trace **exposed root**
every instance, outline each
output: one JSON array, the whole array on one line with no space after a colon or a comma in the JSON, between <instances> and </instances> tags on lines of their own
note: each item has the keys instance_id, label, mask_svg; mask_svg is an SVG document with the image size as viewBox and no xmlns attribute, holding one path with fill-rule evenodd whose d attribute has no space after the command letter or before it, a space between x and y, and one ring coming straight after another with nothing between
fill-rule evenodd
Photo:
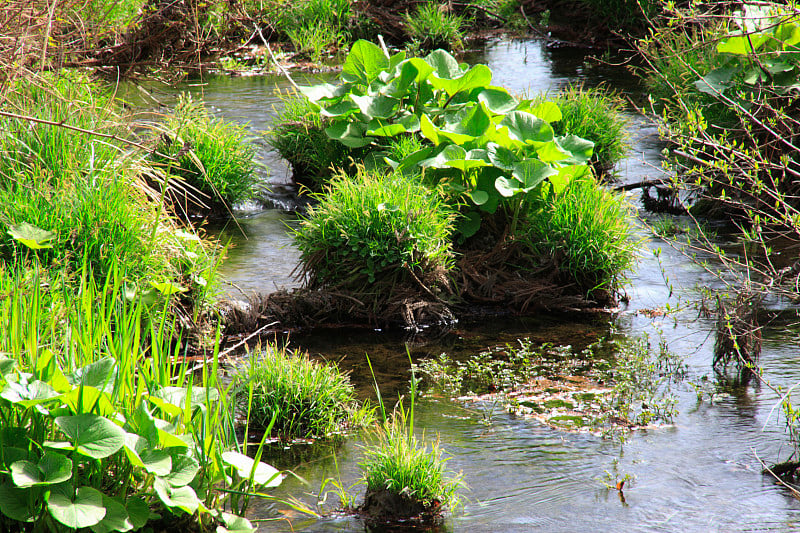
<instances>
[{"instance_id":1,"label":"exposed root","mask_svg":"<svg viewBox=\"0 0 800 533\"><path fill-rule=\"evenodd\" d=\"M757 312L761 300L757 295L744 291L739 293L733 304L724 302L720 296L717 301L717 318L713 365L715 368L724 367L731 363L737 365L743 373L756 363L761 352L762 342ZM742 373L743 379L746 374Z\"/></svg>"}]
</instances>

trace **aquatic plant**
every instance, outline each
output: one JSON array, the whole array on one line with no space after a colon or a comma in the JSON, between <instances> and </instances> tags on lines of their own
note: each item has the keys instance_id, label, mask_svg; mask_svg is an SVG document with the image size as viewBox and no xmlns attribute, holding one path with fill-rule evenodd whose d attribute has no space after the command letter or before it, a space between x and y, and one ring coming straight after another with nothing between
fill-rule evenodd
<instances>
[{"instance_id":1,"label":"aquatic plant","mask_svg":"<svg viewBox=\"0 0 800 533\"><path fill-rule=\"evenodd\" d=\"M413 45L423 50L433 50L439 48L454 50L463 49L465 19L451 11L449 5L445 3L439 3L433 0L426 0L425 2L418 4L413 12L404 14L405 30Z\"/></svg>"},{"instance_id":2,"label":"aquatic plant","mask_svg":"<svg viewBox=\"0 0 800 533\"><path fill-rule=\"evenodd\" d=\"M98 279L103 279L113 263L134 283L177 281L189 288L200 288L192 279L200 279L211 262L214 251L190 231L179 230L169 216L160 216L151 191L141 177L147 169L145 152L121 142L130 132L130 118L122 116L108 89L81 72L63 71L57 74L42 74L17 81L3 108L28 118L0 117L0 194L5 199L0 204L0 258L8 263L34 258L46 267L80 269L85 262Z\"/></svg>"},{"instance_id":3,"label":"aquatic plant","mask_svg":"<svg viewBox=\"0 0 800 533\"><path fill-rule=\"evenodd\" d=\"M376 432L377 442L364 448L364 459L359 465L362 472L362 481L366 488L365 502L358 511L371 520L393 522L414 519L434 522L445 508L454 509L460 502L459 491L464 485L461 475L446 471L446 459L437 441L427 443L424 434L420 440L414 434L414 422L416 390L417 381L414 377L412 368L410 407L407 411L403 406L401 398L390 417L386 413L376 382L376 389L382 410L383 424Z\"/></svg>"},{"instance_id":4,"label":"aquatic plant","mask_svg":"<svg viewBox=\"0 0 800 533\"><path fill-rule=\"evenodd\" d=\"M205 528L219 523L231 529L251 527L243 515L249 495L280 484L282 476L277 470L246 455L238 443L227 388L217 381L219 366L216 347L199 373L190 372L179 337L170 321L147 321L151 305L141 298L129 301L122 274L116 269L99 285L85 269L75 292L68 274L0 267L0 328L4 333L0 338L0 481L0 528L15 530L33 525L53 532L89 528L98 531L137 531L157 518L167 523L194 522Z\"/></svg>"},{"instance_id":5,"label":"aquatic plant","mask_svg":"<svg viewBox=\"0 0 800 533\"><path fill-rule=\"evenodd\" d=\"M627 153L627 121L621 113L625 103L617 94L602 88L589 88L579 85L572 85L552 95L542 94L532 99L538 104L549 100L555 103L561 111L561 119L552 123L555 135L565 135L569 133L594 142L594 149L590 162L598 177L611 172L613 168Z\"/></svg>"},{"instance_id":6,"label":"aquatic plant","mask_svg":"<svg viewBox=\"0 0 800 533\"><path fill-rule=\"evenodd\" d=\"M319 204L310 209L293 236L301 254L302 272L309 287L344 288L362 295L375 293L376 298L388 296L396 286L403 287L408 284L415 286L425 281L436 287L438 278L452 266L451 236L454 211L423 185L396 173L383 175L361 169L354 178L341 174L332 181L325 193L317 196Z\"/></svg>"},{"instance_id":7,"label":"aquatic plant","mask_svg":"<svg viewBox=\"0 0 800 533\"><path fill-rule=\"evenodd\" d=\"M528 248L545 261L553 261L565 282L575 283L579 290L590 296L602 297L602 292L618 287L619 277L635 263L637 245L633 237L633 229L628 219L630 207L623 197L603 188L592 178L573 179L559 194L554 193L535 200L528 207L524 237Z\"/></svg>"},{"instance_id":8,"label":"aquatic plant","mask_svg":"<svg viewBox=\"0 0 800 533\"><path fill-rule=\"evenodd\" d=\"M560 120L562 115L557 105L551 102L536 104L529 100L517 100L505 88L491 86L492 72L486 65L461 65L447 52L438 49L424 58L406 58L404 51L390 56L375 44L358 40L344 63L341 86L324 84L301 89L330 121L326 134L348 147L381 150L392 138L409 133L421 135L427 146L399 161L388 161L396 169L419 168L453 204L461 204L462 221L457 230L465 239L480 230L482 218L492 217L501 208L513 235L524 203L550 189L560 192L568 182L589 172L587 164L593 153L593 143L573 135L556 137L550 123Z\"/></svg>"},{"instance_id":9,"label":"aquatic plant","mask_svg":"<svg viewBox=\"0 0 800 533\"><path fill-rule=\"evenodd\" d=\"M174 185L167 195L172 201L182 206L184 210L204 212L201 204L207 203L213 212L225 214L226 209L252 197L258 186L258 176L255 170L255 150L247 138L247 131L244 126L213 117L202 102L194 100L190 94L181 94L173 113L165 117L163 131L152 160L166 172L181 179L184 183ZM198 198L191 191L200 191L206 198Z\"/></svg>"},{"instance_id":10,"label":"aquatic plant","mask_svg":"<svg viewBox=\"0 0 800 533\"><path fill-rule=\"evenodd\" d=\"M276 436L284 440L299 438L326 438L340 433L349 427L365 425L371 421L371 409L367 406L359 407L350 380L334 365L315 362L306 354L269 345L251 352L248 363L238 366L235 375L241 409L248 419L249 426L257 430L266 430L269 436Z\"/></svg>"}]
</instances>

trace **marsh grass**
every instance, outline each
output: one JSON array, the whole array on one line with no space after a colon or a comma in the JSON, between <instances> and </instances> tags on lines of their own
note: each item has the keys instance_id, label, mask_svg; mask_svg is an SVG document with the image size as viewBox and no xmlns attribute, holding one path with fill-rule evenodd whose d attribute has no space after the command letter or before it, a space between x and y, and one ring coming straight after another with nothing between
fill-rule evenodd
<instances>
[{"instance_id":1,"label":"marsh grass","mask_svg":"<svg viewBox=\"0 0 800 533\"><path fill-rule=\"evenodd\" d=\"M43 266L67 267L77 271L85 260L95 275L102 280L114 262L133 281L187 280L194 275L200 275L210 264L210 254L199 238L187 232L179 232L169 217L159 215L149 190L140 177L147 167L144 154L118 142L61 127L4 117L0 121L0 193L5 199L0 205L0 259L13 262L31 259L34 254ZM81 73L64 71L57 75L45 74L18 81L3 108L17 113L119 137L129 134L129 120L119 112L106 88ZM26 224L49 234L48 242L35 252L10 235L11 229Z\"/></svg>"},{"instance_id":2,"label":"marsh grass","mask_svg":"<svg viewBox=\"0 0 800 533\"><path fill-rule=\"evenodd\" d=\"M350 157L357 159L363 150L352 150L327 136L324 130L327 126L317 107L305 97L294 93L281 94L283 108L277 111L273 127L267 138L268 143L285 159L289 162L293 170L294 181L305 186L315 192L319 192L330 178L333 168L346 168L350 166Z\"/></svg>"},{"instance_id":3,"label":"marsh grass","mask_svg":"<svg viewBox=\"0 0 800 533\"><path fill-rule=\"evenodd\" d=\"M161 134L158 148L153 157L154 162L167 172L179 177L194 189L204 193L213 212L225 214L227 209L252 197L258 188L258 178L255 168L255 149L248 139L246 127L213 116L204 105L187 94L182 94L173 113L165 118L165 131ZM176 191L174 201L192 209L193 203ZM164 156L176 158L176 163Z\"/></svg>"},{"instance_id":4,"label":"marsh grass","mask_svg":"<svg viewBox=\"0 0 800 533\"><path fill-rule=\"evenodd\" d=\"M424 435L418 440L414 433L415 399L417 395L417 381L412 368L409 410L403 408L402 397L398 402L391 416L387 416L377 383L375 385L383 416L383 424L375 431L376 443L364 447L364 459L359 465L362 472L362 481L366 488L366 499L361 511L372 519L393 521L415 518L434 522L444 508L455 509L460 503L459 490L464 487L462 476L446 470L447 461L437 439L433 442L427 441Z\"/></svg>"},{"instance_id":5,"label":"marsh grass","mask_svg":"<svg viewBox=\"0 0 800 533\"><path fill-rule=\"evenodd\" d=\"M577 289L589 296L599 290L609 290L615 287L619 277L632 266L636 258L636 243L633 239L632 227L628 220L630 206L622 196L605 190L592 177L572 180L561 193L547 195L529 207L524 239L526 244L535 255L549 259L560 273L564 282L575 284Z\"/></svg>"},{"instance_id":6,"label":"marsh grass","mask_svg":"<svg viewBox=\"0 0 800 533\"><path fill-rule=\"evenodd\" d=\"M534 98L534 102L538 104L546 100L556 103L561 111L562 119L552 124L556 135L572 134L594 142L594 151L590 162L599 176L609 172L627 154L628 146L627 121L622 114L624 107L624 100L612 91L602 88L589 88L578 85L573 85L553 95L541 94Z\"/></svg>"},{"instance_id":7,"label":"marsh grass","mask_svg":"<svg viewBox=\"0 0 800 533\"><path fill-rule=\"evenodd\" d=\"M452 266L451 237L455 211L420 183L395 174L385 176L360 169L356 177L351 178L342 174L334 178L325 194L318 195L319 204L311 208L294 234L294 239L301 253L301 262L307 285L311 287L332 287L349 289L356 294L371 291L371 286L377 280L391 287L399 283L413 283L414 276L420 279L437 270L449 270Z\"/></svg>"},{"instance_id":8,"label":"marsh grass","mask_svg":"<svg viewBox=\"0 0 800 533\"><path fill-rule=\"evenodd\" d=\"M463 17L451 12L447 4L442 4L432 0L426 0L425 2L418 4L415 11L404 14L404 20L406 27L406 32L412 43L422 50L432 50L439 49L458 50L463 48L465 34L463 29L467 22Z\"/></svg>"},{"instance_id":9,"label":"marsh grass","mask_svg":"<svg viewBox=\"0 0 800 533\"><path fill-rule=\"evenodd\" d=\"M238 366L234 380L242 390L239 401L245 414L249 413L248 424L255 430L266 430L268 436L276 436L282 440L327 438L341 433L348 428L366 425L372 421L372 409L368 406L360 407L355 397L354 389L347 376L332 364L321 364L310 359L308 355L273 346L266 346L251 352L248 363Z\"/></svg>"}]
</instances>

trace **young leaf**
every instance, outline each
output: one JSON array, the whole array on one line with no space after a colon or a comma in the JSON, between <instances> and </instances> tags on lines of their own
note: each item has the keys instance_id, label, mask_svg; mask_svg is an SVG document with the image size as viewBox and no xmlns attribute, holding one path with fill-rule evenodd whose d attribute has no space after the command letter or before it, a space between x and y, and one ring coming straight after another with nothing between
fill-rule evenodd
<instances>
[{"instance_id":1,"label":"young leaf","mask_svg":"<svg viewBox=\"0 0 800 533\"><path fill-rule=\"evenodd\" d=\"M46 451L37 463L25 460L17 461L11 465L11 476L15 485L20 488L27 488L35 486L50 485L61 483L68 480L72 477L72 461L65 456L56 452Z\"/></svg>"},{"instance_id":2,"label":"young leaf","mask_svg":"<svg viewBox=\"0 0 800 533\"><path fill-rule=\"evenodd\" d=\"M505 114L517 108L518 102L505 88L499 87L489 87L482 90L478 95L478 100L484 104L491 112L498 114Z\"/></svg>"},{"instance_id":3,"label":"young leaf","mask_svg":"<svg viewBox=\"0 0 800 533\"><path fill-rule=\"evenodd\" d=\"M451 97L462 91L467 91L479 87L485 87L491 83L492 73L487 65L477 64L459 76L451 78L447 77L442 78L435 74L430 77L429 81L435 90L443 90Z\"/></svg>"},{"instance_id":4,"label":"young leaf","mask_svg":"<svg viewBox=\"0 0 800 533\"><path fill-rule=\"evenodd\" d=\"M450 53L440 49L432 52L427 56L425 57L425 61L432 67L436 76L441 79L450 79L459 76L461 72L458 62Z\"/></svg>"},{"instance_id":5,"label":"young leaf","mask_svg":"<svg viewBox=\"0 0 800 533\"><path fill-rule=\"evenodd\" d=\"M524 143L541 142L547 142L554 140L554 133L552 127L548 123L537 117L529 113L521 111L513 111L507 115L501 120L500 125L507 127L512 138Z\"/></svg>"},{"instance_id":6,"label":"young leaf","mask_svg":"<svg viewBox=\"0 0 800 533\"><path fill-rule=\"evenodd\" d=\"M549 101L544 101L539 104L530 110L532 114L545 121L551 123L560 121L563 117L561 110L556 103Z\"/></svg>"},{"instance_id":7,"label":"young leaf","mask_svg":"<svg viewBox=\"0 0 800 533\"><path fill-rule=\"evenodd\" d=\"M389 66L389 58L388 60L380 47L371 42L364 40L358 40L352 47L346 59L343 69L342 78L346 81L355 81L364 85L368 85L377 78L381 71L386 70Z\"/></svg>"}]
</instances>

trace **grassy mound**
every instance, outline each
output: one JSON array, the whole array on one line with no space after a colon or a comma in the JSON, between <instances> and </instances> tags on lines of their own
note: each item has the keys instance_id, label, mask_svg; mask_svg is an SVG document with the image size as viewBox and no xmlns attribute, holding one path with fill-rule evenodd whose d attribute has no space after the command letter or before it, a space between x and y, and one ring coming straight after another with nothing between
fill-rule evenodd
<instances>
[{"instance_id":1,"label":"grassy mound","mask_svg":"<svg viewBox=\"0 0 800 533\"><path fill-rule=\"evenodd\" d=\"M335 365L324 365L310 360L306 354L293 353L274 347L269 347L253 353L248 365L238 369L236 381L246 386L246 397L242 398L245 413L249 413L249 424L253 427L268 430L270 435L275 435L282 439L305 438L323 438L339 433L348 426L361 425L371 420L371 409L359 408L355 399L354 390L347 376L341 373Z\"/></svg>"},{"instance_id":2,"label":"grassy mound","mask_svg":"<svg viewBox=\"0 0 800 533\"><path fill-rule=\"evenodd\" d=\"M254 161L255 149L247 140L247 130L242 126L213 117L203 104L184 94L180 98L173 114L166 117L165 126L166 130L161 136L153 161L171 174L180 177L184 183L173 187L170 193L171 200L190 212L226 214L229 208L252 197L259 184ZM199 191L204 197L192 202L192 191ZM202 208L201 203L207 204L208 208ZM175 158L176 162L167 158Z\"/></svg>"},{"instance_id":3,"label":"grassy mound","mask_svg":"<svg viewBox=\"0 0 800 533\"><path fill-rule=\"evenodd\" d=\"M628 220L629 206L623 197L605 190L592 178L572 180L560 194L541 199L529 208L523 240L530 251L536 256L552 262L560 274L562 283L576 284L578 291L592 297L596 291L614 289L622 273L631 267L636 257L636 244L632 237L633 230Z\"/></svg>"},{"instance_id":4,"label":"grassy mound","mask_svg":"<svg viewBox=\"0 0 800 533\"><path fill-rule=\"evenodd\" d=\"M392 293L410 285L421 289L418 284L427 282L442 289L443 283L436 281L452 266L451 235L454 212L422 184L396 174L386 176L361 170L354 179L340 174L331 184L326 194L318 196L320 203L311 208L295 234L295 240L301 252L302 271L310 288L346 289L355 295L380 294L391 297Z\"/></svg>"}]
</instances>

